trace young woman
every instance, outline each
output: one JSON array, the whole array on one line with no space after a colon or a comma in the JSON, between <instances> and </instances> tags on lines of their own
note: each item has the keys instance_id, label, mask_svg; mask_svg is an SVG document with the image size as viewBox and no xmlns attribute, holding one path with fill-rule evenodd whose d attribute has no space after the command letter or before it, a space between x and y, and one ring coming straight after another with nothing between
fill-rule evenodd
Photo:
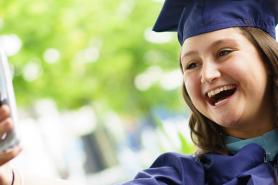
<instances>
[{"instance_id":1,"label":"young woman","mask_svg":"<svg viewBox=\"0 0 278 185\"><path fill-rule=\"evenodd\" d=\"M278 184L278 134L277 130L278 88L278 46L275 40L275 27L278 21L278 13L277 0L191 0L166 0L162 10L154 28L155 31L177 31L181 47L180 64L184 78L183 89L184 99L192 111L190 126L193 140L198 147L197 156L186 156L175 153L166 153L162 155L147 169L139 173L132 181L125 183L125 185L239 185L265 185ZM21 178L29 185L42 183L38 181L28 182L31 178L21 177L8 168L2 167L2 174L0 170L0 185L20 184ZM8 153L0 155L0 165L17 155L20 149L15 149ZM9 127L4 127L4 120L9 118L0 114L3 119L0 125L0 135L3 128L10 128L12 124L9 120ZM47 180L47 184L60 184L58 183L51 183Z\"/></svg>"},{"instance_id":2,"label":"young woman","mask_svg":"<svg viewBox=\"0 0 278 185\"><path fill-rule=\"evenodd\" d=\"M139 173L132 181L125 183L125 185L201 185L205 184L222 185L255 185L278 184L278 133L277 128L278 120L278 45L275 39L275 27L278 21L278 2L273 0L260 1L256 0L197 0L193 1L179 0L166 0L163 8L154 27L154 31L177 31L179 41L181 45L180 66L184 77L183 90L184 99L192 111L192 115L189 122L193 141L198 147L197 156L186 156L174 153L167 153L162 155L147 169Z\"/></svg>"}]
</instances>

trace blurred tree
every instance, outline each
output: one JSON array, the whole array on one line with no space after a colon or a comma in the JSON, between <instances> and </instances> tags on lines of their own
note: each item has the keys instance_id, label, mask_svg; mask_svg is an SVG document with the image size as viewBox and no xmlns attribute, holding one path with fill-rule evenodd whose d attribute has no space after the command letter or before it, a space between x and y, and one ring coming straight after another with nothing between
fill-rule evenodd
<instances>
[{"instance_id":1,"label":"blurred tree","mask_svg":"<svg viewBox=\"0 0 278 185\"><path fill-rule=\"evenodd\" d=\"M35 100L42 98L53 98L61 109L73 109L86 104L97 104L109 109L126 114L139 114L147 112L154 106L161 106L176 110L181 109L180 89L164 90L158 81L143 91L137 87L135 81L138 76L154 66L159 66L162 72L168 72L178 69L178 46L175 36L171 35L171 39L163 44L157 44L147 39L152 26L161 7L161 2L157 0L102 0L23 0L19 1L13 0L0 0L0 36L15 35L21 40L21 51L9 57L14 67L15 76L14 80L18 105L28 106ZM140 81L141 85L149 82L150 77Z\"/></svg>"}]
</instances>

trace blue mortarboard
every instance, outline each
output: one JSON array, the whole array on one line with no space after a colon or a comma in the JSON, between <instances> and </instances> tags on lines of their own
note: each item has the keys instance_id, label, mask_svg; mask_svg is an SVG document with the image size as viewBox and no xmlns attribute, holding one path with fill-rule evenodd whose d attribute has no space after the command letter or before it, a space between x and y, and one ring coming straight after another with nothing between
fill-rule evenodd
<instances>
[{"instance_id":1,"label":"blue mortarboard","mask_svg":"<svg viewBox=\"0 0 278 185\"><path fill-rule=\"evenodd\" d=\"M278 0L166 0L158 18L154 26L153 30L158 32L167 31L178 31L178 39L181 45L186 38L204 33L218 30L231 27L255 27L265 31L275 39L275 27L278 22Z\"/></svg>"}]
</instances>

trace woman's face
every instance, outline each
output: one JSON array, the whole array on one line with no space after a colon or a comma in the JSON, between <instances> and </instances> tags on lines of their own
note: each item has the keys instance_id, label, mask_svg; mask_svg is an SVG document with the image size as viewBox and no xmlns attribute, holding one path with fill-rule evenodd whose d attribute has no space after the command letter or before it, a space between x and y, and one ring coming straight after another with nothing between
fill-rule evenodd
<instances>
[{"instance_id":1,"label":"woman's face","mask_svg":"<svg viewBox=\"0 0 278 185\"><path fill-rule=\"evenodd\" d=\"M221 30L203 34L186 39L182 47L181 58L185 86L188 93L193 104L198 111L211 120L223 127L227 134L237 137L247 137L246 132L253 135L272 129L271 118L271 105L267 86L268 82L267 71L266 67L254 45L242 34L240 28L229 28Z\"/></svg>"}]
</instances>

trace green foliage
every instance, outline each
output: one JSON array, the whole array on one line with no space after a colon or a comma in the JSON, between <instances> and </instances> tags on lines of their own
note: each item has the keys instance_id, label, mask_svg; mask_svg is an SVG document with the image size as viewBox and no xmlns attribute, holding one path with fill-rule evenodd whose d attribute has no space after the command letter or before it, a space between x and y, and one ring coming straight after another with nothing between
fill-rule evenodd
<instances>
[{"instance_id":1,"label":"green foliage","mask_svg":"<svg viewBox=\"0 0 278 185\"><path fill-rule=\"evenodd\" d=\"M147 112L155 105L168 107L174 110L181 108L180 89L168 91L163 90L160 86L156 85L145 91L139 91L134 84L135 77L153 65L159 65L165 71L170 71L178 67L178 44L174 36L173 41L162 44L149 43L144 37L145 31L151 28L161 7L161 3L155 1L145 0L136 1L132 0L56 0L0 0L0 20L3 24L0 28L0 35L15 34L21 39L22 47L18 53L10 58L15 70L15 76L14 81L18 104L22 106L29 106L34 101L41 98L53 98L62 109L74 109L86 104L100 103L105 107L121 113L140 114ZM45 56L51 47L59 54L57 61L48 62ZM38 73L36 77L30 80L26 76L28 66L35 67Z\"/></svg>"},{"instance_id":2,"label":"green foliage","mask_svg":"<svg viewBox=\"0 0 278 185\"><path fill-rule=\"evenodd\" d=\"M180 152L186 154L190 154L195 153L193 152L197 150L196 149L192 143L191 145L185 137L183 133L179 131L178 134L179 140L181 143Z\"/></svg>"},{"instance_id":3,"label":"green foliage","mask_svg":"<svg viewBox=\"0 0 278 185\"><path fill-rule=\"evenodd\" d=\"M159 117L158 116L154 116L154 121L158 129L163 135L166 139L171 148L165 148L161 147L161 150L164 151L175 150L173 151L179 152L185 154L191 154L195 152L196 150L195 146L191 143L188 140L185 136L183 132L183 131L176 129L177 130L177 134L179 142L179 143L178 147L174 142L174 141L170 136L166 128Z\"/></svg>"}]
</instances>

